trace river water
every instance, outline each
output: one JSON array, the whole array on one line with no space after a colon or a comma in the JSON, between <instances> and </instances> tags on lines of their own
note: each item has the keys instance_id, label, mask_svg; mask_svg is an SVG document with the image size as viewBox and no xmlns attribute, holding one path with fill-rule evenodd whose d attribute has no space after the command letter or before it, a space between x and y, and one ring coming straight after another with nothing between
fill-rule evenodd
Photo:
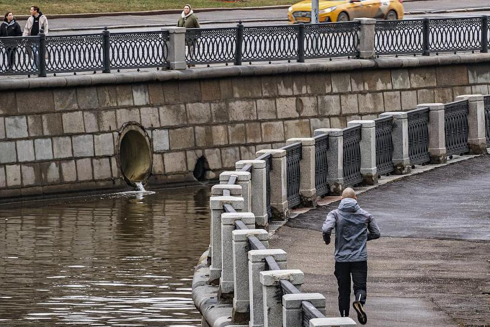
<instances>
[{"instance_id":1,"label":"river water","mask_svg":"<svg viewBox=\"0 0 490 327\"><path fill-rule=\"evenodd\" d=\"M200 316L191 299L191 287L194 265L209 243L209 192L207 188L182 188L162 190L142 198L129 195L102 196L52 201L0 206L0 326L58 326L73 325L96 326L200 326Z\"/></svg>"}]
</instances>

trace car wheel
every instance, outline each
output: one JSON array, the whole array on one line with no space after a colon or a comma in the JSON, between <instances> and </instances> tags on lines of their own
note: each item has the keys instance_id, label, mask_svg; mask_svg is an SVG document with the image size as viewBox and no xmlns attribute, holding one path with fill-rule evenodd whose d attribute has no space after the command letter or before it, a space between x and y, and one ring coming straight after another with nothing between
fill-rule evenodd
<instances>
[{"instance_id":1,"label":"car wheel","mask_svg":"<svg viewBox=\"0 0 490 327\"><path fill-rule=\"evenodd\" d=\"M337 22L344 22L349 21L349 17L347 13L346 12L342 12L338 15Z\"/></svg>"},{"instance_id":2,"label":"car wheel","mask_svg":"<svg viewBox=\"0 0 490 327\"><path fill-rule=\"evenodd\" d=\"M385 19L388 20L396 20L398 19L398 15L397 14L394 10L390 10L386 16Z\"/></svg>"}]
</instances>

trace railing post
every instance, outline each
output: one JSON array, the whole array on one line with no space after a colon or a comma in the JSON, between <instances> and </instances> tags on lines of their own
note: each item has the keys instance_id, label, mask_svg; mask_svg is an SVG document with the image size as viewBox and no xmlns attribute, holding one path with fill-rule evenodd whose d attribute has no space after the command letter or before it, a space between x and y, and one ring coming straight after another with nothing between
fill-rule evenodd
<instances>
[{"instance_id":1,"label":"railing post","mask_svg":"<svg viewBox=\"0 0 490 327\"><path fill-rule=\"evenodd\" d=\"M217 284L221 276L222 266L222 256L221 252L222 248L221 241L221 216L224 211L222 206L225 204L230 204L238 212L242 212L244 201L241 195L241 186L237 185L214 185L211 191L212 195L210 199L211 220L210 237L210 254L211 260L209 282L212 284ZM230 196L222 196L224 190L230 190Z\"/></svg>"},{"instance_id":2,"label":"railing post","mask_svg":"<svg viewBox=\"0 0 490 327\"><path fill-rule=\"evenodd\" d=\"M353 21L360 23L360 29L358 54L358 58L363 59L371 59L375 57L375 32L376 20L368 18L357 18Z\"/></svg>"},{"instance_id":3,"label":"railing post","mask_svg":"<svg viewBox=\"0 0 490 327\"><path fill-rule=\"evenodd\" d=\"M305 27L304 23L300 23L302 24L299 24L298 37L298 60L296 61L303 63L305 60Z\"/></svg>"},{"instance_id":4,"label":"railing post","mask_svg":"<svg viewBox=\"0 0 490 327\"><path fill-rule=\"evenodd\" d=\"M250 308L250 326L264 326L264 305L263 288L260 279L260 272L266 271L267 265L265 259L270 256L274 258L280 269L287 269L287 256L286 252L280 249L270 249L266 250L252 250L248 252L249 284Z\"/></svg>"},{"instance_id":5,"label":"railing post","mask_svg":"<svg viewBox=\"0 0 490 327\"><path fill-rule=\"evenodd\" d=\"M279 149L265 149L257 152L258 157L263 154L270 153L272 157L272 168L270 174L271 192L270 199L272 210L272 214L274 218L285 219L289 216L289 209L287 197L287 170L286 151Z\"/></svg>"},{"instance_id":6,"label":"railing post","mask_svg":"<svg viewBox=\"0 0 490 327\"><path fill-rule=\"evenodd\" d=\"M470 154L486 154L487 152L485 117L484 100L482 95L479 94L475 95L463 95L456 97L456 101L464 100L468 100L469 109L468 116L468 143L470 150Z\"/></svg>"},{"instance_id":7,"label":"railing post","mask_svg":"<svg viewBox=\"0 0 490 327\"><path fill-rule=\"evenodd\" d=\"M249 212L236 212L234 213L223 213L221 216L221 234L222 240L221 244L222 260L222 272L220 282L220 291L219 293L221 298L225 298L234 292L233 251L232 233L235 228L235 221L241 221L250 229L255 229L255 218L253 214Z\"/></svg>"},{"instance_id":8,"label":"railing post","mask_svg":"<svg viewBox=\"0 0 490 327\"><path fill-rule=\"evenodd\" d=\"M186 34L186 28L180 27L168 27L161 30L165 31L169 31L168 56L169 68L173 70L185 70L187 66L186 63L186 42L185 38ZM189 47L188 51L192 51Z\"/></svg>"},{"instance_id":9,"label":"railing post","mask_svg":"<svg viewBox=\"0 0 490 327\"><path fill-rule=\"evenodd\" d=\"M361 130L361 139L360 143L361 155L361 167L360 171L363 178L364 183L371 185L377 184L378 180L377 168L376 163L376 137L375 120L356 120L348 122L347 126L362 125Z\"/></svg>"},{"instance_id":10,"label":"railing post","mask_svg":"<svg viewBox=\"0 0 490 327\"><path fill-rule=\"evenodd\" d=\"M235 230L232 232L233 246L233 258L234 280L233 318L233 322L237 324L248 324L250 317L250 296L248 258L249 244L248 237L254 236L267 248L269 248L269 233L263 229L250 229L246 230Z\"/></svg>"},{"instance_id":11,"label":"railing post","mask_svg":"<svg viewBox=\"0 0 490 327\"><path fill-rule=\"evenodd\" d=\"M39 46L38 57L37 59L39 64L38 65L39 72L38 76L41 77L46 77L46 35L45 35L43 30L41 30L39 36ZM36 58L33 59L36 60Z\"/></svg>"},{"instance_id":12,"label":"railing post","mask_svg":"<svg viewBox=\"0 0 490 327\"><path fill-rule=\"evenodd\" d=\"M302 301L308 301L315 307L323 314L326 314L325 306L326 308L326 299L322 294L318 293L303 293L299 294L287 294L283 295L282 299L283 319L283 327L292 327L303 326L303 319Z\"/></svg>"},{"instance_id":13,"label":"railing post","mask_svg":"<svg viewBox=\"0 0 490 327\"><path fill-rule=\"evenodd\" d=\"M241 20L237 25L236 44L235 61L235 65L241 65L242 63L242 54L243 48L242 50L243 42L243 37L244 27Z\"/></svg>"},{"instance_id":14,"label":"railing post","mask_svg":"<svg viewBox=\"0 0 490 327\"><path fill-rule=\"evenodd\" d=\"M430 103L428 104L419 104L416 108L424 108L429 107L429 124L428 128L429 138L429 144L428 149L430 156L430 163L434 164L438 164L445 163L447 160L446 150L445 131L445 117L444 104L440 103Z\"/></svg>"},{"instance_id":15,"label":"railing post","mask_svg":"<svg viewBox=\"0 0 490 327\"><path fill-rule=\"evenodd\" d=\"M482 48L481 52L484 53L488 53L488 17L489 16L486 15L482 16L482 27L481 42Z\"/></svg>"},{"instance_id":16,"label":"railing post","mask_svg":"<svg viewBox=\"0 0 490 327\"><path fill-rule=\"evenodd\" d=\"M393 123L392 138L394 150L393 149L393 154L394 174L405 174L410 173L411 170L409 152L409 145L408 122L408 116L406 112L388 112L380 114L380 117L384 117L388 116L393 117Z\"/></svg>"},{"instance_id":17,"label":"railing post","mask_svg":"<svg viewBox=\"0 0 490 327\"><path fill-rule=\"evenodd\" d=\"M342 192L344 187L343 166L343 130L334 128L322 128L314 131L314 135L316 136L324 134L329 134L329 147L327 152L328 175L327 179L330 189L330 193L337 195L340 195Z\"/></svg>"},{"instance_id":18,"label":"railing post","mask_svg":"<svg viewBox=\"0 0 490 327\"><path fill-rule=\"evenodd\" d=\"M255 216L255 223L258 228L265 228L268 226L267 203L267 195L266 182L267 178L266 163L264 160L242 160L235 163L235 165L237 170L241 169L248 164L252 164L251 185L251 210Z\"/></svg>"},{"instance_id":19,"label":"railing post","mask_svg":"<svg viewBox=\"0 0 490 327\"><path fill-rule=\"evenodd\" d=\"M107 27L105 27L102 33L103 41L103 73L109 73L111 72L110 65L110 59L111 61L110 54L110 32Z\"/></svg>"},{"instance_id":20,"label":"railing post","mask_svg":"<svg viewBox=\"0 0 490 327\"><path fill-rule=\"evenodd\" d=\"M304 274L301 270L295 269L291 269L289 270L280 270L264 271L260 273L260 281L263 287L264 303L264 326L271 327L283 327L282 302L280 298L278 302L277 294L282 293L280 280L285 280L290 282L299 289L304 282Z\"/></svg>"},{"instance_id":21,"label":"railing post","mask_svg":"<svg viewBox=\"0 0 490 327\"><path fill-rule=\"evenodd\" d=\"M300 162L300 193L302 204L305 206L315 207L317 203L316 198L317 197L315 181L315 138L293 138L287 140L287 144L291 144L301 142L302 146L302 158Z\"/></svg>"},{"instance_id":22,"label":"railing post","mask_svg":"<svg viewBox=\"0 0 490 327\"><path fill-rule=\"evenodd\" d=\"M251 212L251 173L242 171L225 171L220 174L219 179L221 184L228 184L229 179L233 176L237 176L236 184L242 186L242 196L244 199L244 207L242 211Z\"/></svg>"},{"instance_id":23,"label":"railing post","mask_svg":"<svg viewBox=\"0 0 490 327\"><path fill-rule=\"evenodd\" d=\"M424 18L423 23L423 55L425 56L429 56L430 54L430 19L428 18Z\"/></svg>"}]
</instances>

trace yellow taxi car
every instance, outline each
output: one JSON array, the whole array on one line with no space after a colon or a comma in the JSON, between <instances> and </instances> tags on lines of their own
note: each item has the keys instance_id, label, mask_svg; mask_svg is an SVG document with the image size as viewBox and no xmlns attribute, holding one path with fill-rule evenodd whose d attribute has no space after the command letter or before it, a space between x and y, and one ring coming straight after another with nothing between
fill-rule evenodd
<instances>
[{"instance_id":1,"label":"yellow taxi car","mask_svg":"<svg viewBox=\"0 0 490 327\"><path fill-rule=\"evenodd\" d=\"M402 19L404 14L403 0L343 0L325 1L319 0L319 22L333 22L353 20L355 18L374 18L392 20ZM289 8L288 18L291 23L295 23L310 22L312 1L306 0L295 4Z\"/></svg>"}]
</instances>

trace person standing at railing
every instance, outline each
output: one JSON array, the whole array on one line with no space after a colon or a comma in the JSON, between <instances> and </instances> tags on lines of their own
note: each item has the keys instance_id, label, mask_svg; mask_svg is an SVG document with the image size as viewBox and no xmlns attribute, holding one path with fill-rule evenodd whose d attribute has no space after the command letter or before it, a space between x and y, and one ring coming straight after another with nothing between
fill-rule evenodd
<instances>
[{"instance_id":1,"label":"person standing at railing","mask_svg":"<svg viewBox=\"0 0 490 327\"><path fill-rule=\"evenodd\" d=\"M42 30L45 35L48 35L49 29L48 24L48 20L44 14L40 10L39 6L31 6L30 11L31 16L29 17L27 21L24 29L23 36L37 36ZM35 42L32 45L32 56L34 60L34 67L38 67L38 46Z\"/></svg>"},{"instance_id":2,"label":"person standing at railing","mask_svg":"<svg viewBox=\"0 0 490 327\"><path fill-rule=\"evenodd\" d=\"M4 21L0 27L0 37L10 37L21 36L22 32L20 26L16 21L14 17L12 12L7 12L4 17ZM6 57L7 55L6 61L8 65L8 70L12 70L15 63L15 57L17 41L15 40L9 40L7 39L2 41L6 51Z\"/></svg>"},{"instance_id":3,"label":"person standing at railing","mask_svg":"<svg viewBox=\"0 0 490 327\"><path fill-rule=\"evenodd\" d=\"M355 299L353 306L357 313L359 324L367 324L367 316L363 306L366 302L367 290L367 249L366 245L367 241L380 238L380 231L372 215L360 208L357 202L357 197L355 191L351 188L346 188L343 192L338 209L329 212L322 228L324 242L328 245L331 241L331 232L335 229L335 273L338 283L339 296L338 299L340 315L343 317L349 317L350 299L351 275L353 279Z\"/></svg>"},{"instance_id":4,"label":"person standing at railing","mask_svg":"<svg viewBox=\"0 0 490 327\"><path fill-rule=\"evenodd\" d=\"M194 13L191 6L188 4L186 4L181 14L181 18L178 20L177 27L194 28L201 28L197 17ZM186 37L186 42L187 50L192 61L194 56L194 52L195 46L197 42L197 35L190 37ZM189 65L190 67L195 65Z\"/></svg>"}]
</instances>

